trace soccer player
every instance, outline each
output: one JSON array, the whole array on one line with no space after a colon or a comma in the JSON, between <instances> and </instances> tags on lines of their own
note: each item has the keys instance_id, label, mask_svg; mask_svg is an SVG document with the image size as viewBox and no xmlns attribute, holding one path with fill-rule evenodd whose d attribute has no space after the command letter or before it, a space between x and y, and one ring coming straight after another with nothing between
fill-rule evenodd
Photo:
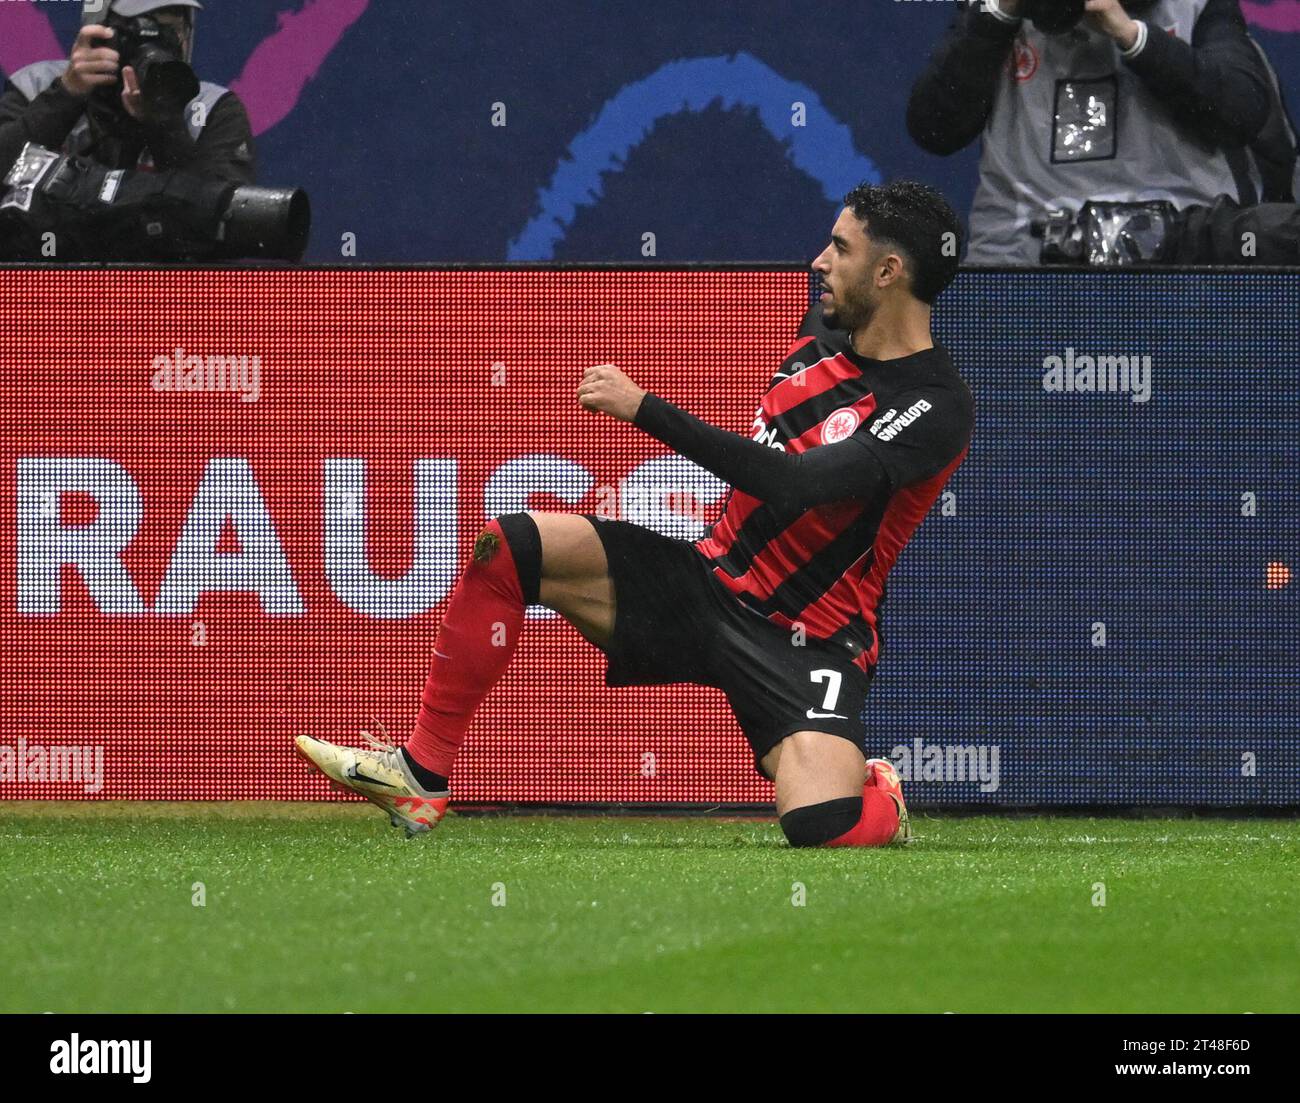
<instances>
[{"instance_id":1,"label":"soccer player","mask_svg":"<svg viewBox=\"0 0 1300 1103\"><path fill-rule=\"evenodd\" d=\"M450 800L449 777L473 715L510 662L529 604L540 603L560 613L607 656L607 686L694 683L723 689L764 776L774 780L780 823L791 846L874 846L911 839L898 773L886 760L868 758L870 738L862 712L881 649L877 615L889 570L967 451L973 424L973 396L931 334L931 305L956 275L961 230L955 214L936 191L912 181L850 191L827 246L813 264L826 289L764 393L750 439L712 426L641 388L613 364L587 369L576 394L582 407L631 423L731 485L720 517L705 536L693 542L666 537L639 525L582 514L522 512L503 515L484 526L442 619L414 733L400 749L367 735L369 747L349 749L300 735L298 752L340 787L361 793L410 836L437 825Z\"/></svg>"}]
</instances>

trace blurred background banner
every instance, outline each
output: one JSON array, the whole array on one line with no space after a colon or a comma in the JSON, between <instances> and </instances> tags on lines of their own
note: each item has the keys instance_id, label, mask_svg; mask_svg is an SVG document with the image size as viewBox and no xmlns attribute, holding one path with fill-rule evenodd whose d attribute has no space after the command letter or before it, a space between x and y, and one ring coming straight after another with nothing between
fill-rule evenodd
<instances>
[{"instance_id":1,"label":"blurred background banner","mask_svg":"<svg viewBox=\"0 0 1300 1103\"><path fill-rule=\"evenodd\" d=\"M581 410L574 394L584 368L612 360L640 384L714 423L742 434L811 297L806 271L774 270L0 270L0 348L0 798L308 798L328 795L289 751L299 731L342 742L377 720L399 741L408 736L445 599L485 518L525 508L601 513L694 538L716 517L724 487L631 426ZM883 658L866 714L877 752L896 761L919 804L1300 806L1300 663L1297 659L1300 395L1300 273L964 272L938 305L935 330L978 397L974 447L894 571L882 614ZM718 690L690 686L606 689L602 654L546 609L534 608L514 663L476 719L455 776L460 801L754 802L771 798Z\"/></svg>"},{"instance_id":2,"label":"blurred background banner","mask_svg":"<svg viewBox=\"0 0 1300 1103\"><path fill-rule=\"evenodd\" d=\"M202 78L235 88L248 106L257 138L261 184L306 187L315 203L312 261L340 260L345 235L355 235L356 259L371 262L470 260L642 260L648 232L659 260L804 260L820 250L845 190L859 182L904 177L936 184L964 217L976 184L978 143L948 159L931 156L914 146L903 123L910 87L954 14L955 4L917 0L829 0L813 7L775 0L658 0L652 5L525 0L469 5L410 0L208 0L199 22L195 63ZM78 23L78 3L0 1L0 70L11 72L33 61L67 56ZM1300 0L1242 3L1252 33L1267 50L1291 103L1300 102Z\"/></svg>"}]
</instances>

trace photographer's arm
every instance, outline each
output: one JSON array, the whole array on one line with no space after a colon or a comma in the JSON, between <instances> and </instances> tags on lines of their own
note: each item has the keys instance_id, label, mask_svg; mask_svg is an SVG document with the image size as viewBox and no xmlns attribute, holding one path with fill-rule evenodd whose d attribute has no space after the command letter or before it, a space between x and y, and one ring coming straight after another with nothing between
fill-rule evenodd
<instances>
[{"instance_id":1,"label":"photographer's arm","mask_svg":"<svg viewBox=\"0 0 1300 1103\"><path fill-rule=\"evenodd\" d=\"M1264 126L1269 112L1268 75L1249 38L1237 0L1209 0L1194 28L1191 45L1148 24L1147 41L1137 55L1125 61L1179 121L1210 142L1228 148L1242 147L1254 138Z\"/></svg>"},{"instance_id":2,"label":"photographer's arm","mask_svg":"<svg viewBox=\"0 0 1300 1103\"><path fill-rule=\"evenodd\" d=\"M189 174L247 185L256 183L256 167L253 137L247 113L237 95L230 93L217 100L197 141L191 136L183 116L166 123L146 124L147 143L159 170L182 170Z\"/></svg>"},{"instance_id":3,"label":"photographer's arm","mask_svg":"<svg viewBox=\"0 0 1300 1103\"><path fill-rule=\"evenodd\" d=\"M88 96L98 88L114 84L117 79L118 53L111 49L112 31L102 25L91 24L81 27L71 52L68 65L58 80L29 102L21 91L7 84L0 101L0 178L6 173L26 143L33 142L52 150L59 150L85 111Z\"/></svg>"},{"instance_id":4,"label":"photographer's arm","mask_svg":"<svg viewBox=\"0 0 1300 1103\"><path fill-rule=\"evenodd\" d=\"M0 179L5 175L25 144L33 142L54 150L59 149L85 110L85 100L69 93L61 82L55 81L51 87L30 102L16 87L7 86L0 98Z\"/></svg>"},{"instance_id":5,"label":"photographer's arm","mask_svg":"<svg viewBox=\"0 0 1300 1103\"><path fill-rule=\"evenodd\" d=\"M960 13L913 88L907 108L906 123L909 134L919 147L938 155L952 155L980 136L991 112L997 80L1006 63L1021 22L1017 16L1020 0L1000 0L998 15L976 2Z\"/></svg>"}]
</instances>

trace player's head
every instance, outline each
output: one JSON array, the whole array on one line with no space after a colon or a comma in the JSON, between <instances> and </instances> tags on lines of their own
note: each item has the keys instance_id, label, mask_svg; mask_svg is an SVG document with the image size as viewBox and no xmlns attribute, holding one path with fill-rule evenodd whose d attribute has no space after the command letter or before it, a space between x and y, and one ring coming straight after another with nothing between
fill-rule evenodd
<instances>
[{"instance_id":1,"label":"player's head","mask_svg":"<svg viewBox=\"0 0 1300 1103\"><path fill-rule=\"evenodd\" d=\"M850 191L832 231L832 241L812 265L823 277L823 319L832 327L851 330L865 325L884 302L900 296L931 304L952 281L958 268L962 225L939 191L917 182L901 180L878 186L863 184Z\"/></svg>"}]
</instances>

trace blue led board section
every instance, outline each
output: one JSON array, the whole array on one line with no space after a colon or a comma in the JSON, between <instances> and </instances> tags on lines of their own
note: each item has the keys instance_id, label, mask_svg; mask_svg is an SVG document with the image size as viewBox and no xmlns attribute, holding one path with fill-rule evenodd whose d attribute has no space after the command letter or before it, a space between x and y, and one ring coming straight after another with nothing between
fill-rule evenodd
<instances>
[{"instance_id":1,"label":"blue led board section","mask_svg":"<svg viewBox=\"0 0 1300 1103\"><path fill-rule=\"evenodd\" d=\"M1300 452L1300 273L1003 272L969 269L935 307L935 330L977 395L977 431L969 457L891 575L881 622L886 646L867 714L881 732L881 747L910 779L909 795L921 804L1300 806L1300 538L1297 463Z\"/></svg>"}]
</instances>

